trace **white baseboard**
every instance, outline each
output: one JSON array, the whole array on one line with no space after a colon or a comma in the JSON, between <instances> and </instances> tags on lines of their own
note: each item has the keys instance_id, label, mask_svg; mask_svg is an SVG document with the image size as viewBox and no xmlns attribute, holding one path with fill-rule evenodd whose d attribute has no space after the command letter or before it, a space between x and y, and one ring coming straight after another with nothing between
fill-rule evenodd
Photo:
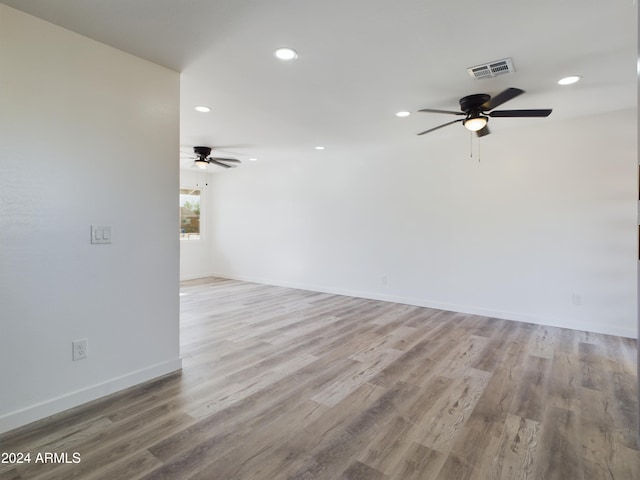
<instances>
[{"instance_id":1,"label":"white baseboard","mask_svg":"<svg viewBox=\"0 0 640 480\"><path fill-rule=\"evenodd\" d=\"M191 280L217 276L213 273L200 273L196 274L180 275L180 281L184 281Z\"/></svg>"},{"instance_id":2,"label":"white baseboard","mask_svg":"<svg viewBox=\"0 0 640 480\"><path fill-rule=\"evenodd\" d=\"M437 309L467 314L477 315L554 327L612 335L630 338L637 338L638 334L633 328L627 328L614 325L605 325L597 323L581 322L550 317L543 317L524 313L495 310L473 306L445 303L424 299L357 291L351 291L343 289L316 285L294 283L262 278L233 275L219 273L215 273L210 276L262 284L340 295L397 303Z\"/></svg>"},{"instance_id":3,"label":"white baseboard","mask_svg":"<svg viewBox=\"0 0 640 480\"><path fill-rule=\"evenodd\" d=\"M55 414L116 392L182 369L182 359L178 358L135 371L119 377L72 392L4 415L0 416L0 434L42 419Z\"/></svg>"}]
</instances>

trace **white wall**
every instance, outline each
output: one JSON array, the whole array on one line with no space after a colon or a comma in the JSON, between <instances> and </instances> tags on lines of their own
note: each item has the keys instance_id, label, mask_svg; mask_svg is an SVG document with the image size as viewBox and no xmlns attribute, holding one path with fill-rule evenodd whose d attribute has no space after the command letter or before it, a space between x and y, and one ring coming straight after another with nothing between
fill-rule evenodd
<instances>
[{"instance_id":1,"label":"white wall","mask_svg":"<svg viewBox=\"0 0 640 480\"><path fill-rule=\"evenodd\" d=\"M182 170L180 173L180 186L183 187L200 189L201 193L201 211L200 228L201 234L199 240L185 239L180 241L180 279L183 280L206 277L212 275L213 270L212 263L212 250L211 246L212 226L211 208L209 200L209 184L211 175L203 172L191 171L186 171Z\"/></svg>"},{"instance_id":2,"label":"white wall","mask_svg":"<svg viewBox=\"0 0 640 480\"><path fill-rule=\"evenodd\" d=\"M214 211L213 262L216 275L260 282L388 300L591 331L636 337L636 276L637 234L634 227L637 206L636 167L636 110L616 112L572 121L539 120L526 128L501 128L496 120L492 135L481 139L481 161L469 158L469 138L463 128L443 130L425 137L408 138L404 151L380 149L360 156L343 155L328 148L322 156L248 168L213 176L210 203Z\"/></svg>"},{"instance_id":3,"label":"white wall","mask_svg":"<svg viewBox=\"0 0 640 480\"><path fill-rule=\"evenodd\" d=\"M177 205L178 185L179 75L0 4L0 432L180 368L179 337ZM113 225L112 245L90 245L90 224ZM81 338L89 339L88 359L72 363L71 342Z\"/></svg>"}]
</instances>

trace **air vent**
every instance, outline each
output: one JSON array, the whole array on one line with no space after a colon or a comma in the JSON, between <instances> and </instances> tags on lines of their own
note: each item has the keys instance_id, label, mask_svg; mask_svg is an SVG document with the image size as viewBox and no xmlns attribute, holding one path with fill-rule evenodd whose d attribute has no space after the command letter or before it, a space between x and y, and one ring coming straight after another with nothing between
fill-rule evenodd
<instances>
[{"instance_id":1,"label":"air vent","mask_svg":"<svg viewBox=\"0 0 640 480\"><path fill-rule=\"evenodd\" d=\"M511 58L508 58L467 68L468 73L472 78L477 79L492 78L498 76L515 72Z\"/></svg>"}]
</instances>

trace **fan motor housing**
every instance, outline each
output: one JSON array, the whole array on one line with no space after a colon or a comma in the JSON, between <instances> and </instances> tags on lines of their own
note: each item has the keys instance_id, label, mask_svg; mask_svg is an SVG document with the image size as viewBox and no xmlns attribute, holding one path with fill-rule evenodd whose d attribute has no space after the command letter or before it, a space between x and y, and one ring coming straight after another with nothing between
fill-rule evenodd
<instances>
[{"instance_id":1,"label":"fan motor housing","mask_svg":"<svg viewBox=\"0 0 640 480\"><path fill-rule=\"evenodd\" d=\"M209 156L211 152L211 148L210 147L200 146L195 146L194 149L194 153L199 156L202 157L207 157Z\"/></svg>"},{"instance_id":2,"label":"fan motor housing","mask_svg":"<svg viewBox=\"0 0 640 480\"><path fill-rule=\"evenodd\" d=\"M491 99L490 95L486 94L474 94L461 98L459 101L461 110L468 114L472 112L479 112L483 110L483 104L487 103Z\"/></svg>"}]
</instances>

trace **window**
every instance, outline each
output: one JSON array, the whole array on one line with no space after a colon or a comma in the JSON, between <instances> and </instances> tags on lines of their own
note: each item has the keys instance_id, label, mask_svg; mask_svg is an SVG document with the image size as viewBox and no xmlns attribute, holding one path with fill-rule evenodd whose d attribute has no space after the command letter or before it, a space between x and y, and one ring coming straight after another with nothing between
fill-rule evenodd
<instances>
[{"instance_id":1,"label":"window","mask_svg":"<svg viewBox=\"0 0 640 480\"><path fill-rule=\"evenodd\" d=\"M180 238L189 240L194 239L200 239L200 204L201 192L199 189L185 188L180 188Z\"/></svg>"}]
</instances>

